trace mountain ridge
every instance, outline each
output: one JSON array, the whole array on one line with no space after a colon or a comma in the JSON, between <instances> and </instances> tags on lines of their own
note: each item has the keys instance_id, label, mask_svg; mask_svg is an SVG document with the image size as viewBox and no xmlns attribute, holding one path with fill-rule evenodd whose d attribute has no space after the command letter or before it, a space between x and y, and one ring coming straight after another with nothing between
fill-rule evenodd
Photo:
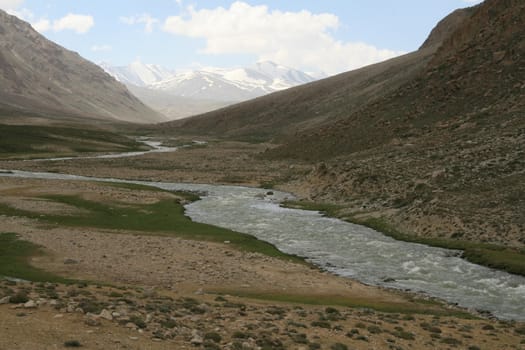
<instances>
[{"instance_id":1,"label":"mountain ridge","mask_svg":"<svg viewBox=\"0 0 525 350\"><path fill-rule=\"evenodd\" d=\"M250 67L227 68L206 67L194 70L178 72L157 65L147 64L138 61L126 66L114 67L104 63L99 64L103 69L122 83L164 92L181 97L187 97L195 99L212 100L224 102L237 102L261 96L265 94L289 88L298 85L310 82L316 79L303 72L268 61L258 62Z\"/></svg>"},{"instance_id":2,"label":"mountain ridge","mask_svg":"<svg viewBox=\"0 0 525 350\"><path fill-rule=\"evenodd\" d=\"M0 104L3 110L20 111L20 113L35 113L49 117L64 116L83 119L96 119L143 123L152 123L167 120L163 116L146 106L136 98L121 84L116 81L96 65L84 59L77 53L67 50L47 39L33 29L30 24L0 10L0 79L1 90L0 95Z\"/></svg>"}]
</instances>

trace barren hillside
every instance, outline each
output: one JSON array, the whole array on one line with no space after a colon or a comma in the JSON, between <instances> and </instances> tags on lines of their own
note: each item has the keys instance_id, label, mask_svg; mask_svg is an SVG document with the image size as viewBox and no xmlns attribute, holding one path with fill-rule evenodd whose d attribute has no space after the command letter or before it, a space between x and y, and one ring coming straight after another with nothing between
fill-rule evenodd
<instances>
[{"instance_id":1,"label":"barren hillside","mask_svg":"<svg viewBox=\"0 0 525 350\"><path fill-rule=\"evenodd\" d=\"M13 111L31 112L52 117L57 116L70 116L142 123L150 123L166 120L163 116L147 107L130 93L127 89L94 64L48 40L38 33L27 23L0 10L0 87L0 106L2 110Z\"/></svg>"}]
</instances>

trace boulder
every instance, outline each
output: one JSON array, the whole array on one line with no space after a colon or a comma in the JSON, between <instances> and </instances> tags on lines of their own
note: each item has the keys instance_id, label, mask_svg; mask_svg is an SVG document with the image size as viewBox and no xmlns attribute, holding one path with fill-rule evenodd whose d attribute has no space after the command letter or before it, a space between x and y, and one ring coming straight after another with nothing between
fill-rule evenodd
<instances>
[{"instance_id":1,"label":"boulder","mask_svg":"<svg viewBox=\"0 0 525 350\"><path fill-rule=\"evenodd\" d=\"M112 313L106 309L104 309L100 312L99 317L100 317L107 320L112 321L113 319Z\"/></svg>"}]
</instances>

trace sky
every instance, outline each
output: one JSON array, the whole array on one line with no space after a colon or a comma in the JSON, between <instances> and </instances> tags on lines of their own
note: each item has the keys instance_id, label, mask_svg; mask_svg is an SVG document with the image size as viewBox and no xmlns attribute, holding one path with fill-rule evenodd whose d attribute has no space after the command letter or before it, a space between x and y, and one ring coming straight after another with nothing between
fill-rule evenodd
<instances>
[{"instance_id":1,"label":"sky","mask_svg":"<svg viewBox=\"0 0 525 350\"><path fill-rule=\"evenodd\" d=\"M53 41L96 63L105 62L119 67L135 61L160 65L173 70L183 70L209 66L226 68L248 66L258 61L267 60L318 75L330 75L357 68L415 50L420 46L437 22L455 9L475 5L481 0L297 0L254 0L230 1L220 0L0 0L0 8L31 23L35 29Z\"/></svg>"}]
</instances>

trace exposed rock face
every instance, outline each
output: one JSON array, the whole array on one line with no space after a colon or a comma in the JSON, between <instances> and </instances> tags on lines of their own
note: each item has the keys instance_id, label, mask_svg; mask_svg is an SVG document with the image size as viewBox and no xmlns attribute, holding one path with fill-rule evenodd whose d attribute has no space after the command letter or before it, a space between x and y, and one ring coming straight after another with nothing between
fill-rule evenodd
<instances>
[{"instance_id":1,"label":"exposed rock face","mask_svg":"<svg viewBox=\"0 0 525 350\"><path fill-rule=\"evenodd\" d=\"M124 85L120 84L96 65L48 40L38 33L27 23L0 10L0 92L0 105L1 109L24 111L53 116L71 116L125 121L142 123L166 120L163 116L147 107L131 94Z\"/></svg>"}]
</instances>

